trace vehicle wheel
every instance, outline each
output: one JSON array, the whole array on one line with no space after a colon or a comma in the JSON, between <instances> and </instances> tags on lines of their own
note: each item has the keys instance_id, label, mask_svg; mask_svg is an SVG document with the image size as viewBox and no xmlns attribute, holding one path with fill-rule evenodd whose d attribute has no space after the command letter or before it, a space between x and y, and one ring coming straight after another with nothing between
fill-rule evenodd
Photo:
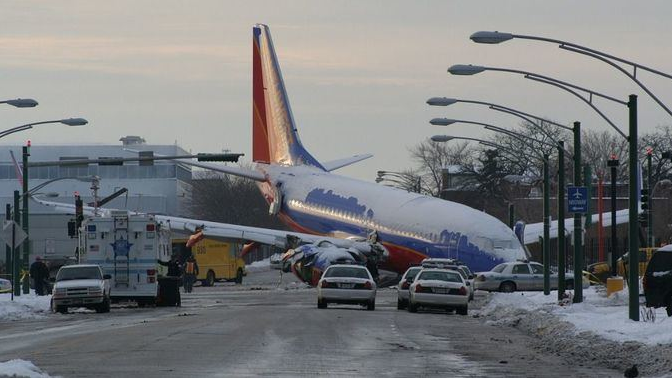
<instances>
[{"instance_id":1,"label":"vehicle wheel","mask_svg":"<svg viewBox=\"0 0 672 378\"><path fill-rule=\"evenodd\" d=\"M409 302L408 307L408 311L412 313L416 313L418 310L418 305L411 302Z\"/></svg>"},{"instance_id":2,"label":"vehicle wheel","mask_svg":"<svg viewBox=\"0 0 672 378\"><path fill-rule=\"evenodd\" d=\"M209 270L206 276L206 279L202 281L203 286L213 286L215 281L215 275L213 271L211 270Z\"/></svg>"},{"instance_id":3,"label":"vehicle wheel","mask_svg":"<svg viewBox=\"0 0 672 378\"><path fill-rule=\"evenodd\" d=\"M398 310L402 310L405 309L406 305L405 305L404 301L403 301L399 299L398 298L397 308Z\"/></svg>"},{"instance_id":4,"label":"vehicle wheel","mask_svg":"<svg viewBox=\"0 0 672 378\"><path fill-rule=\"evenodd\" d=\"M318 309L323 309L327 308L327 302L323 300L318 299L317 305Z\"/></svg>"},{"instance_id":5,"label":"vehicle wheel","mask_svg":"<svg viewBox=\"0 0 672 378\"><path fill-rule=\"evenodd\" d=\"M565 288L568 290L573 290L574 288L574 281L572 280L568 280L567 282L566 280Z\"/></svg>"},{"instance_id":6,"label":"vehicle wheel","mask_svg":"<svg viewBox=\"0 0 672 378\"><path fill-rule=\"evenodd\" d=\"M236 285L237 284L242 284L243 278L243 273L242 269L238 268L235 280Z\"/></svg>"},{"instance_id":7,"label":"vehicle wheel","mask_svg":"<svg viewBox=\"0 0 672 378\"><path fill-rule=\"evenodd\" d=\"M68 310L67 306L56 306L55 309L56 312L59 313L63 314L67 314Z\"/></svg>"},{"instance_id":8,"label":"vehicle wheel","mask_svg":"<svg viewBox=\"0 0 672 378\"><path fill-rule=\"evenodd\" d=\"M374 311L375 309L375 299L368 302L366 308L369 311Z\"/></svg>"},{"instance_id":9,"label":"vehicle wheel","mask_svg":"<svg viewBox=\"0 0 672 378\"><path fill-rule=\"evenodd\" d=\"M456 309L456 313L460 315L467 315L468 313L468 306L462 306L464 307L459 307Z\"/></svg>"},{"instance_id":10,"label":"vehicle wheel","mask_svg":"<svg viewBox=\"0 0 672 378\"><path fill-rule=\"evenodd\" d=\"M105 298L103 302L98 306L94 310L98 313L106 313L110 311L110 302L109 298Z\"/></svg>"},{"instance_id":11,"label":"vehicle wheel","mask_svg":"<svg viewBox=\"0 0 672 378\"><path fill-rule=\"evenodd\" d=\"M470 294L468 301L469 299L469 301L473 301L474 297L474 294Z\"/></svg>"},{"instance_id":12,"label":"vehicle wheel","mask_svg":"<svg viewBox=\"0 0 672 378\"><path fill-rule=\"evenodd\" d=\"M501 292L510 293L516 291L516 284L510 281L506 281L501 284L499 290Z\"/></svg>"},{"instance_id":13,"label":"vehicle wheel","mask_svg":"<svg viewBox=\"0 0 672 378\"><path fill-rule=\"evenodd\" d=\"M672 305L669 305L666 309L666 310L668 317L672 317Z\"/></svg>"}]
</instances>

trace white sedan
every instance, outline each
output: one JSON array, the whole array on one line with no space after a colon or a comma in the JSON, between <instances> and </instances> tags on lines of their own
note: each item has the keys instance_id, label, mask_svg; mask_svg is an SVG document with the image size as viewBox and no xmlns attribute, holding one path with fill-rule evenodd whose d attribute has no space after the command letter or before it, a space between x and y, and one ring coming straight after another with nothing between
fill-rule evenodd
<instances>
[{"instance_id":1,"label":"white sedan","mask_svg":"<svg viewBox=\"0 0 672 378\"><path fill-rule=\"evenodd\" d=\"M443 308L447 310L454 310L461 315L467 315L468 309L469 290L461 274L457 271L445 269L423 269L417 275L414 281L409 288L410 294L408 310L416 313L419 307Z\"/></svg>"},{"instance_id":2,"label":"white sedan","mask_svg":"<svg viewBox=\"0 0 672 378\"><path fill-rule=\"evenodd\" d=\"M6 279L0 278L0 293L7 293L11 292L12 288L12 282Z\"/></svg>"},{"instance_id":3,"label":"white sedan","mask_svg":"<svg viewBox=\"0 0 672 378\"><path fill-rule=\"evenodd\" d=\"M375 310L376 285L370 273L366 267L355 265L342 265L332 265L327 268L318 283L317 288L318 298L317 303L317 307L321 309L327 308L328 303L353 304L365 305L369 311Z\"/></svg>"}]
</instances>

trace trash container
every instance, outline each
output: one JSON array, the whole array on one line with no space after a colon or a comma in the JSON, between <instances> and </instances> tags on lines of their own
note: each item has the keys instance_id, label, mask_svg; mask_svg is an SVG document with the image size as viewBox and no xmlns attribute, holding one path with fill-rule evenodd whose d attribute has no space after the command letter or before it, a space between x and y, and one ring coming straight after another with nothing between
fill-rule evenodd
<instances>
[{"instance_id":1,"label":"trash container","mask_svg":"<svg viewBox=\"0 0 672 378\"><path fill-rule=\"evenodd\" d=\"M164 277L158 277L158 283L159 291L157 299L157 306L181 306L181 299L180 292L179 288L181 283L181 277L169 276Z\"/></svg>"}]
</instances>

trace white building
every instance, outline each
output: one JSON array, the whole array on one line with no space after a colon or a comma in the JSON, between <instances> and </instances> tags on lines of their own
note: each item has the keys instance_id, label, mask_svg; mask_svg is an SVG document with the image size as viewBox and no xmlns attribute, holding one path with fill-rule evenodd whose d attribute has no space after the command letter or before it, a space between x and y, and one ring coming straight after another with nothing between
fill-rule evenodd
<instances>
[{"instance_id":1,"label":"white building","mask_svg":"<svg viewBox=\"0 0 672 378\"><path fill-rule=\"evenodd\" d=\"M91 181L81 181L74 178L100 177L99 199L103 198L122 188L127 188L128 192L105 205L106 207L190 217L192 173L190 167L167 160L158 160L152 163L125 162L121 165L99 165L56 167L36 167L29 170L29 189L53 179L68 178L51 183L39 190L47 200L74 204L74 194L79 192L85 204L93 202ZM39 162L77 159L122 158L136 157L137 153L125 151L125 147L135 150L150 151L165 155L184 155L189 153L177 145L148 145L140 136L121 137L119 145L53 145L45 146L33 145L30 149L29 162ZM30 200L29 214L31 249L31 263L35 256L73 256L77 242L67 235L67 222L75 216L55 213L54 210ZM22 157L22 146L0 146L0 211L4 220L6 204L13 204L13 191L18 190L21 195L21 185L11 158L10 150L20 165ZM5 253L0 253L0 260L5 260Z\"/></svg>"}]
</instances>

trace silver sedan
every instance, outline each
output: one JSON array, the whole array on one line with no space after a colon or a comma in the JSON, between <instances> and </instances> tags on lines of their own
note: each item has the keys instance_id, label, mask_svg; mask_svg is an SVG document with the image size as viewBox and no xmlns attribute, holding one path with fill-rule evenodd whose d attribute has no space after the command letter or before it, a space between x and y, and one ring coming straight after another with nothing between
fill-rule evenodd
<instances>
[{"instance_id":1,"label":"silver sedan","mask_svg":"<svg viewBox=\"0 0 672 378\"><path fill-rule=\"evenodd\" d=\"M532 262L518 261L499 264L490 271L477 273L474 283L474 289L479 290L507 292L522 291L538 291L543 290L543 267L540 263ZM573 273L567 272L565 281L567 290L573 290L574 284ZM557 273L550 274L550 288L555 291L558 286L558 277ZM586 287L590 285L584 278L582 285Z\"/></svg>"}]
</instances>

